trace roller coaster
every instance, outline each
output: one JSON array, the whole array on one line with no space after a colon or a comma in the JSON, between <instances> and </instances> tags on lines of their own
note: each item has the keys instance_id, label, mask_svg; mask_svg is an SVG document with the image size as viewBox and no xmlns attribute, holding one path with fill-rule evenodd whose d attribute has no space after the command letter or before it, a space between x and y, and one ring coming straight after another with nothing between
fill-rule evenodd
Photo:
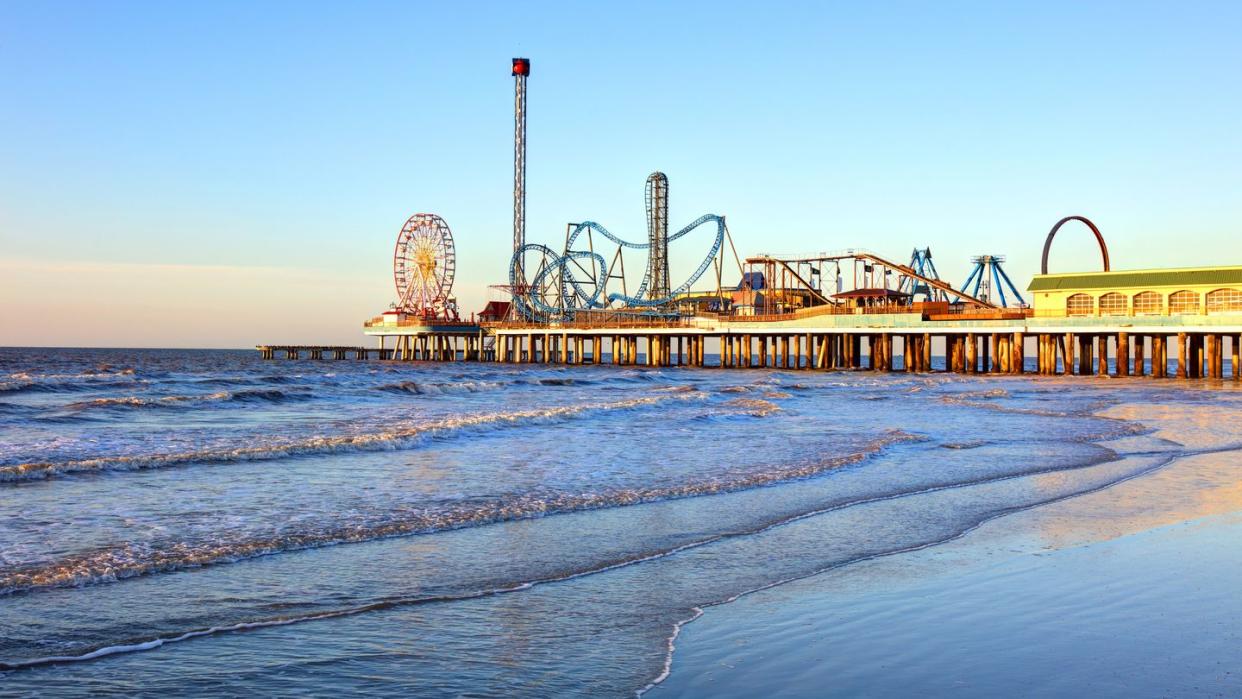
<instances>
[{"instance_id":1,"label":"roller coaster","mask_svg":"<svg viewBox=\"0 0 1242 699\"><path fill-rule=\"evenodd\" d=\"M568 224L565 243L561 253L539 243L524 244L515 251L509 266L509 287L513 295L515 311L526 320L540 322L572 320L579 311L611 308L625 308L649 315L669 314L666 308L691 289L715 261L719 277L723 248L728 235L725 217L706 213L672 235L667 235L667 179L660 173L653 173L648 180L647 197L648 242L639 243L624 239L593 220ZM708 224L715 224L715 234L706 254L696 268L682 284L670 290L667 275L667 246ZM650 261L635 294L629 294L626 285L623 250L647 251ZM610 262L596 250L596 235L616 247ZM609 292L609 282L619 283L622 290ZM657 193L653 196L653 182Z\"/></svg>"}]
</instances>

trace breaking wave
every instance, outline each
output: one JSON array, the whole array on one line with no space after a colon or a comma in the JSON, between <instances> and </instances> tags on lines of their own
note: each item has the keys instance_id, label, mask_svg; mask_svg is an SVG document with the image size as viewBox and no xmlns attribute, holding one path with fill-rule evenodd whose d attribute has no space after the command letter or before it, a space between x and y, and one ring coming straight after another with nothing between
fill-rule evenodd
<instances>
[{"instance_id":1,"label":"breaking wave","mask_svg":"<svg viewBox=\"0 0 1242 699\"><path fill-rule=\"evenodd\" d=\"M43 373L19 372L8 374L9 379L36 381L57 381L92 380L134 376L136 372L132 367L118 370L108 366L92 369L76 373L57 373L49 374Z\"/></svg>"},{"instance_id":2,"label":"breaking wave","mask_svg":"<svg viewBox=\"0 0 1242 699\"><path fill-rule=\"evenodd\" d=\"M733 409L732 413L759 417L764 417L781 411L781 407L768 400L747 398L735 398L725 402L724 405Z\"/></svg>"},{"instance_id":3,"label":"breaking wave","mask_svg":"<svg viewBox=\"0 0 1242 699\"><path fill-rule=\"evenodd\" d=\"M104 388L131 388L144 385L144 382L132 379L111 379L88 381L36 381L19 379L17 380L0 381L0 393L66 393L92 391Z\"/></svg>"},{"instance_id":4,"label":"breaking wave","mask_svg":"<svg viewBox=\"0 0 1242 699\"><path fill-rule=\"evenodd\" d=\"M428 382L403 381L394 383L377 386L376 390L389 393L421 395L455 393L473 393L501 389L505 384L498 382L471 382L467 381L455 382Z\"/></svg>"},{"instance_id":5,"label":"breaking wave","mask_svg":"<svg viewBox=\"0 0 1242 699\"><path fill-rule=\"evenodd\" d=\"M673 484L605 489L593 492L524 492L481 502L477 500L431 507L406 507L313 528L224 542L173 542L161 544L128 544L76 554L47 563L0 571L0 595L45 589L106 583L134 577L233 562L280 553L415 534L422 534L578 511L591 510L738 491L810 477L860 461L894 444L925 440L923 437L893 430L850 453L827 457L803 463L757 469L732 469L715 476Z\"/></svg>"},{"instance_id":6,"label":"breaking wave","mask_svg":"<svg viewBox=\"0 0 1242 699\"><path fill-rule=\"evenodd\" d=\"M38 480L65 474L153 469L192 463L210 463L280 459L293 456L325 454L346 451L380 451L404 448L423 439L463 430L491 428L568 419L585 414L632 409L678 399L693 398L695 393L671 393L604 403L572 405L542 409L450 417L384 432L312 437L271 444L162 454L109 456L58 462L32 462L0 466L0 482L16 482Z\"/></svg>"},{"instance_id":7,"label":"breaking wave","mask_svg":"<svg viewBox=\"0 0 1242 699\"><path fill-rule=\"evenodd\" d=\"M64 409L78 411L94 409L125 408L173 408L197 404L218 402L253 403L281 403L309 399L313 395L307 392L290 392L274 389L250 389L237 391L223 391L209 394L193 395L176 395L157 398L125 397L109 397L71 403Z\"/></svg>"}]
</instances>

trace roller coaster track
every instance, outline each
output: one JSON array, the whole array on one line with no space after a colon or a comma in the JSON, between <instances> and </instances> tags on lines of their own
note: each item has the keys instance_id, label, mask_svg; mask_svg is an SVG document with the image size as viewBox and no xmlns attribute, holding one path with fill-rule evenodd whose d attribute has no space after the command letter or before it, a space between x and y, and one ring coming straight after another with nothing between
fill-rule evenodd
<instances>
[{"instance_id":1,"label":"roller coaster track","mask_svg":"<svg viewBox=\"0 0 1242 699\"><path fill-rule=\"evenodd\" d=\"M784 260L777 258L764 256L748 259L747 263L765 260L769 260L786 265L790 263L811 263L837 261L851 259L868 261L888 268L908 277L921 281L931 287L963 300L977 305L982 308L993 309L998 308L995 304L976 298L954 288L948 283L936 278L924 274L907 265L896 263L869 252L847 252L849 253ZM810 289L809 283L806 288Z\"/></svg>"},{"instance_id":2,"label":"roller coaster track","mask_svg":"<svg viewBox=\"0 0 1242 699\"><path fill-rule=\"evenodd\" d=\"M637 243L620 238L596 222L588 221L576 224L567 238L564 253L558 254L541 244L526 244L517 250L511 260L509 272L510 284L515 291L515 307L527 320L556 317L571 319L575 309L603 308L609 303L620 302L630 307L652 308L666 304L690 289L706 271L722 248L727 230L724 217L707 213L668 237L668 244L678 240L706 223L716 222L716 234L708 252L695 270L685 282L660 298L643 298L650 283L650 272L645 275L635 295L608 294L606 303L600 299L605 290L608 271L604 257L592 251L572 249L581 232L588 230L598 234L622 248L647 251L651 246L649 242ZM523 264L528 252L543 256L543 265L527 286L518 280L520 268L530 272L531 266ZM591 261L597 272L592 280L579 280L574 274L572 267L582 268L580 261ZM531 292L558 282L560 289L556 305L550 304L544 294Z\"/></svg>"}]
</instances>

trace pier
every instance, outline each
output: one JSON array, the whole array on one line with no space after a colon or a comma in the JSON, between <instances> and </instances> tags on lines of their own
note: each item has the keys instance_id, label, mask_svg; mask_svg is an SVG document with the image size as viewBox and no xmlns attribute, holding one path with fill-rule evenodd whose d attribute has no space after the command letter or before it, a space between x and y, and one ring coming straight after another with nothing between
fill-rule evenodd
<instances>
[{"instance_id":1,"label":"pier","mask_svg":"<svg viewBox=\"0 0 1242 699\"><path fill-rule=\"evenodd\" d=\"M743 320L700 317L649 323L566 323L550 326L497 322L469 334L437 334L433 330L400 335L395 328L370 327L367 332L380 338L378 348L266 345L258 347L264 359L376 359L402 362L457 361L531 364L807 370L985 374L1239 379L1242 344L1242 317L1199 319L1224 322L1190 324L1179 318L1160 318L1161 323L1120 323L1115 319L1072 319L1050 319L931 321L912 314L873 314L860 319L847 315L830 324L754 317ZM941 360L933 370L933 356Z\"/></svg>"},{"instance_id":2,"label":"pier","mask_svg":"<svg viewBox=\"0 0 1242 699\"><path fill-rule=\"evenodd\" d=\"M255 347L260 353L263 359L269 360L279 358L296 360L304 357L316 360L328 359L339 360L351 359L362 360L371 358L384 359L391 359L378 349L370 349L358 346L314 345L259 345Z\"/></svg>"},{"instance_id":3,"label":"pier","mask_svg":"<svg viewBox=\"0 0 1242 699\"><path fill-rule=\"evenodd\" d=\"M513 58L514 127L513 246L506 283L491 286L501 296L467 321L462 320L452 288L456 270L455 240L446 221L433 213L414 213L400 229L392 259L397 301L386 312L363 323L363 333L376 339L377 347L259 345L263 359L374 359L399 362L450 361L532 364L898 372L946 372L971 375L1100 376L1238 380L1242 337L1242 266L1114 271L1104 236L1092 220L1075 214L1058 220L1044 238L1041 271L1022 293L1004 270L1005 256L990 253L971 257L975 268L958 287L940 278L929 247L915 248L908 263L895 262L862 248L807 256L740 256L723 214L704 213L673 234L669 230L670 179L660 171L649 174L643 193L648 225L644 239L624 239L591 219L566 223L564 239L553 247L527 240L525 184L528 58ZM1047 269L1053 239L1068 224L1086 226L1099 245L1102 271L1054 274ZM698 266L678 285L671 278L669 244L694 238L705 244ZM646 268L630 263L642 277L627 280L625 255L640 251Z\"/></svg>"}]
</instances>

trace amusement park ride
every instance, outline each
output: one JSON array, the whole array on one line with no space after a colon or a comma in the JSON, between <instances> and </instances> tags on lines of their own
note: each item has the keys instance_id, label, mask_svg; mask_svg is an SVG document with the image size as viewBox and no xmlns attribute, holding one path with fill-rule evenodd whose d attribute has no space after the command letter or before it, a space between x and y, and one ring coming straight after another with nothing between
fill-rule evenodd
<instances>
[{"instance_id":1,"label":"amusement park ride","mask_svg":"<svg viewBox=\"0 0 1242 699\"><path fill-rule=\"evenodd\" d=\"M395 311L414 318L431 319L460 320L456 300L451 294L456 268L455 247L451 231L443 219L434 214L420 213L409 218L398 233L394 254L394 277L398 301L392 306Z\"/></svg>"},{"instance_id":2,"label":"amusement park ride","mask_svg":"<svg viewBox=\"0 0 1242 699\"><path fill-rule=\"evenodd\" d=\"M646 192L648 231L648 243L636 243L617 236L600 224L592 221L568 224L564 246L559 253L541 244L529 243L518 248L511 259L508 289L513 296L515 313L529 321L572 320L576 314L593 311L630 309L649 315L663 314L698 281L714 262L718 279L723 271L722 247L728 235L724 218L714 214L703 215L671 236L667 231L668 180L663 173L655 172L648 178ZM706 224L714 224L714 234L707 253L694 271L682 284L670 290L668 246ZM648 255L646 272L633 294L628 293L624 256L625 249L646 251ZM607 261L599 250L610 250ZM524 283L523 270L529 275Z\"/></svg>"},{"instance_id":3,"label":"amusement park ride","mask_svg":"<svg viewBox=\"0 0 1242 699\"><path fill-rule=\"evenodd\" d=\"M915 248L907 265L858 249L807 256L738 256L724 217L710 212L669 234L669 178L656 171L646 181L647 236L642 243L622 237L591 220L568 224L560 249L526 241L526 88L531 66L526 58L511 61L515 87L513 243L503 301L494 301L468 320L461 319L452 290L456 262L452 235L443 218L417 213L401 226L393 256L397 301L390 310L363 323L365 333L379 340L379 348L323 346L257 346L268 360L280 353L293 360L308 350L312 359L378 356L382 359L574 364L611 362L620 365L861 369L891 371L899 348L902 371L931 372L934 344L945 372L1025 373L1031 356L1038 374L1128 375L1131 357L1134 375L1169 376L1169 346L1175 347L1178 377L1222 377L1224 337L1233 347L1232 367L1242 366L1242 266L1111 272L1107 246L1097 226L1082 216L1068 216L1055 224L1044 243L1042 273L1032 281L1032 309L1004 271L1002 255L977 255L974 270L959 289L941 279L929 248ZM1049 249L1060 227L1076 220L1090 229L1099 244L1104 272L1048 274ZM702 229L707 252L682 283L674 286L669 247ZM624 258L626 252L647 257L641 278L631 291ZM710 272L708 289L693 289Z\"/></svg>"},{"instance_id":4,"label":"amusement park ride","mask_svg":"<svg viewBox=\"0 0 1242 699\"><path fill-rule=\"evenodd\" d=\"M960 290L940 279L929 248L914 249L909 264L897 264L868 251L849 250L838 254L781 258L763 255L740 260L723 216L711 213L700 216L673 234L669 233L669 183L666 174L656 171L647 178L644 195L648 230L645 243L620 237L593 220L567 224L564 242L558 249L526 240L526 86L530 71L530 59L514 58L511 71L515 81L513 243L506 284L493 286L510 299L499 314L488 312L484 319L513 323L563 325L609 317L641 317L652 321L696 314L751 316L783 315L820 308L824 312L848 312L860 308L876 310L919 306L999 311L1010 304L1025 308L1025 301L1001 268L1002 256L986 255L974 258L975 269ZM388 312L407 324L464 325L452 292L455 269L454 241L446 221L433 214L421 213L409 218L399 232L394 253L394 278L398 300ZM703 228L707 233L706 252L684 281L674 287L670 270L669 246ZM626 277L625 252L646 254L645 272L635 286ZM693 287L710 271L711 289L695 291ZM734 264L740 281L734 284L725 282Z\"/></svg>"}]
</instances>

